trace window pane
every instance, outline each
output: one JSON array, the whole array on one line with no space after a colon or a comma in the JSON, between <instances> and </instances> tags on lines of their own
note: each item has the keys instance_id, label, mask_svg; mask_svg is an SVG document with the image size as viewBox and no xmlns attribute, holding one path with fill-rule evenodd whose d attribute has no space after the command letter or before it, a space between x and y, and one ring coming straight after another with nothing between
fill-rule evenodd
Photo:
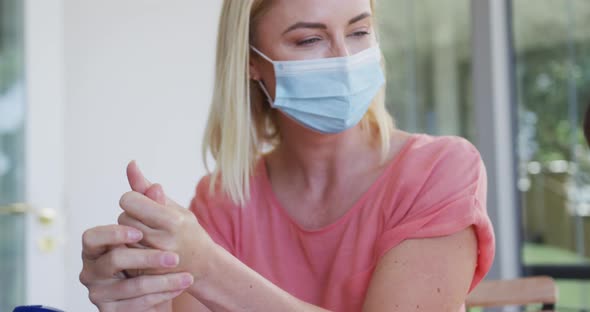
<instances>
[{"instance_id":1,"label":"window pane","mask_svg":"<svg viewBox=\"0 0 590 312\"><path fill-rule=\"evenodd\" d=\"M558 303L556 311L573 312L579 312L588 311L588 289L590 289L590 281L572 280L558 280L556 282L558 290ZM527 307L526 311L533 311L537 312L540 311L541 305L532 305Z\"/></svg>"},{"instance_id":2,"label":"window pane","mask_svg":"<svg viewBox=\"0 0 590 312\"><path fill-rule=\"evenodd\" d=\"M518 108L518 130L519 188L521 192L524 239L523 259L525 264L569 264L590 263L590 154L584 140L581 125L585 109L590 100L590 0L513 0L513 13L516 60L516 72ZM589 282L560 282L560 306L590 308L588 296L590 292Z\"/></svg>"},{"instance_id":3,"label":"window pane","mask_svg":"<svg viewBox=\"0 0 590 312\"><path fill-rule=\"evenodd\" d=\"M23 31L23 0L0 0L0 205L22 201L24 194L24 131L25 113L23 67L23 46L22 41ZM13 216L0 213L0 311L11 311L15 306L25 303L25 221L23 215Z\"/></svg>"},{"instance_id":4,"label":"window pane","mask_svg":"<svg viewBox=\"0 0 590 312\"><path fill-rule=\"evenodd\" d=\"M386 59L388 81L387 90L387 98L388 108L396 120L397 127L410 132L424 132L432 134L459 135L472 139L474 138L472 111L473 103L471 92L471 62L472 56L470 36L470 0L388 0L378 2L379 7L378 14L380 29L380 44Z\"/></svg>"}]
</instances>

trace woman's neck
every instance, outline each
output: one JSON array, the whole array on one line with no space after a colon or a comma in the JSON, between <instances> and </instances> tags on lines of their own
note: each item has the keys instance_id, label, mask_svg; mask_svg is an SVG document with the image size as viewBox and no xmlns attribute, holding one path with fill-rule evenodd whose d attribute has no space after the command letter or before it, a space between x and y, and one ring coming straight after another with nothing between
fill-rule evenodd
<instances>
[{"instance_id":1,"label":"woman's neck","mask_svg":"<svg viewBox=\"0 0 590 312\"><path fill-rule=\"evenodd\" d=\"M342 133L331 135L323 135L304 128L298 125L291 125L281 128L281 143L268 159L270 170L281 171L272 173L272 177L287 177L304 189L310 191L324 190L328 187L344 181L355 176L360 172L366 172L372 167L378 166L381 153L377 145L373 144L368 132L363 130L358 125Z\"/></svg>"}]
</instances>

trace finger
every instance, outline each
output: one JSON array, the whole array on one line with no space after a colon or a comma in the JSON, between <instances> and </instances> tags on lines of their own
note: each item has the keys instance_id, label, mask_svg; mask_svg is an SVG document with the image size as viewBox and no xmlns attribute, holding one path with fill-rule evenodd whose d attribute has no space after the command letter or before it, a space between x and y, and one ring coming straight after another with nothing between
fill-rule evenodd
<instances>
[{"instance_id":1,"label":"finger","mask_svg":"<svg viewBox=\"0 0 590 312\"><path fill-rule=\"evenodd\" d=\"M143 239L139 243L135 244L127 244L128 247L144 249L147 247L158 249L163 249L160 243L162 236L165 232L150 228L141 222L134 218L123 212L118 219L119 224L136 228L143 232Z\"/></svg>"},{"instance_id":2,"label":"finger","mask_svg":"<svg viewBox=\"0 0 590 312\"><path fill-rule=\"evenodd\" d=\"M144 239L138 243L128 244L125 245L129 248L148 249L150 248L146 246L150 244L148 237L151 237L154 230L146 226L142 223L130 217L123 211L118 218L118 224L128 226L138 229L144 233ZM140 269L127 269L122 272L124 277L134 277L138 276L143 275L145 271Z\"/></svg>"},{"instance_id":3,"label":"finger","mask_svg":"<svg viewBox=\"0 0 590 312\"><path fill-rule=\"evenodd\" d=\"M173 200L167 197L165 193L161 184L157 183L153 184L152 184L144 194L149 198L163 205L181 207L181 206Z\"/></svg>"},{"instance_id":4,"label":"finger","mask_svg":"<svg viewBox=\"0 0 590 312\"><path fill-rule=\"evenodd\" d=\"M139 168L139 167L134 159L128 164L126 172L127 172L127 176L131 189L137 192L144 194L152 184L149 180L147 180Z\"/></svg>"},{"instance_id":5,"label":"finger","mask_svg":"<svg viewBox=\"0 0 590 312\"><path fill-rule=\"evenodd\" d=\"M133 191L135 191L139 193L146 194L147 192L153 185L143 174L136 162L137 161L131 161L128 165L127 170L127 174L130 185ZM166 197L162 188L163 199L156 199L149 196L151 199L162 204L173 204L179 206L176 202Z\"/></svg>"},{"instance_id":6,"label":"finger","mask_svg":"<svg viewBox=\"0 0 590 312\"><path fill-rule=\"evenodd\" d=\"M143 233L143 239L138 243L141 243L145 241L147 237L149 237L156 230L144 224L138 220L132 217L128 214L128 213L124 212L119 215L119 216L117 220L118 224L125 226L131 227L137 229Z\"/></svg>"},{"instance_id":7,"label":"finger","mask_svg":"<svg viewBox=\"0 0 590 312\"><path fill-rule=\"evenodd\" d=\"M177 297L182 294L185 290L180 290L176 291L170 292L151 294L131 299L109 303L101 306L107 311L121 312L134 311L155 311L154 307L171 300Z\"/></svg>"},{"instance_id":8,"label":"finger","mask_svg":"<svg viewBox=\"0 0 590 312\"><path fill-rule=\"evenodd\" d=\"M91 302L110 302L131 299L147 295L168 292L172 292L180 290L184 290L192 285L194 281L193 275L187 273L176 273L172 274L151 276L144 276L118 281L113 284L106 284L95 286L90 292Z\"/></svg>"},{"instance_id":9,"label":"finger","mask_svg":"<svg viewBox=\"0 0 590 312\"><path fill-rule=\"evenodd\" d=\"M115 246L139 242L143 236L142 232L137 229L131 227L119 225L108 225L106 226L101 226L90 229L84 232L82 239L83 250L82 253L83 258L89 260L95 260L104 254L111 248Z\"/></svg>"},{"instance_id":10,"label":"finger","mask_svg":"<svg viewBox=\"0 0 590 312\"><path fill-rule=\"evenodd\" d=\"M155 249L165 251L169 250L166 245L167 240L166 237L168 236L166 232L152 229L146 226L142 223L126 214L127 213L122 213L119 217L119 223L125 225L141 229L144 234L144 238L139 244L128 244L128 248L151 249ZM139 275L148 274L152 275L157 274L161 274L162 270L138 270L125 270L124 273L129 277L134 277ZM168 270L164 272L171 272Z\"/></svg>"},{"instance_id":11,"label":"finger","mask_svg":"<svg viewBox=\"0 0 590 312\"><path fill-rule=\"evenodd\" d=\"M157 247L150 239L153 235L156 235L155 230L152 229L144 225L144 224L129 216L124 212L118 218L118 224L134 227L140 229L144 234L145 232L144 238L141 242L133 244L127 244L127 247L131 248L144 249L148 249L151 247ZM135 277L146 274L146 270L136 269L127 269L122 272L125 277ZM156 270L155 272L161 273ZM154 275L153 273L149 275Z\"/></svg>"},{"instance_id":12,"label":"finger","mask_svg":"<svg viewBox=\"0 0 590 312\"><path fill-rule=\"evenodd\" d=\"M158 203L162 205L166 205L166 196L164 192L163 188L160 184L156 183L150 186L144 194L149 198Z\"/></svg>"},{"instance_id":13,"label":"finger","mask_svg":"<svg viewBox=\"0 0 590 312\"><path fill-rule=\"evenodd\" d=\"M181 213L175 209L161 205L142 194L135 192L128 192L121 197L120 204L121 208L130 216L150 227L154 229L167 229L165 230L173 229L174 225L174 221L182 217Z\"/></svg>"},{"instance_id":14,"label":"finger","mask_svg":"<svg viewBox=\"0 0 590 312\"><path fill-rule=\"evenodd\" d=\"M177 254L170 252L165 252L153 249L140 249L121 247L110 251L98 259L94 268L96 271L96 275L106 278L110 278L125 270L134 269L168 269L176 267L179 263L179 257Z\"/></svg>"}]
</instances>

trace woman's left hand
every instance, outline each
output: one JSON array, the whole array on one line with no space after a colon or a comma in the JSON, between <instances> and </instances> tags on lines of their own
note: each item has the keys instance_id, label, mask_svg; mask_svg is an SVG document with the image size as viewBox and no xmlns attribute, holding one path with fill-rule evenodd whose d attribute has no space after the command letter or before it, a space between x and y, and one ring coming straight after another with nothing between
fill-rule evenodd
<instances>
[{"instance_id":1,"label":"woman's left hand","mask_svg":"<svg viewBox=\"0 0 590 312\"><path fill-rule=\"evenodd\" d=\"M193 213L166 197L161 185L151 183L145 178L135 162L131 162L126 169L129 182L133 191L124 194L120 200L120 206L124 211L118 218L119 224L133 227L143 232L143 240L139 243L146 247L173 252L179 255L180 263L172 272L191 272L196 279L202 277L205 271L205 267L213 254L212 250L215 244L207 233L201 226ZM162 271L152 272L147 271L143 274L158 274L171 273Z\"/></svg>"}]
</instances>

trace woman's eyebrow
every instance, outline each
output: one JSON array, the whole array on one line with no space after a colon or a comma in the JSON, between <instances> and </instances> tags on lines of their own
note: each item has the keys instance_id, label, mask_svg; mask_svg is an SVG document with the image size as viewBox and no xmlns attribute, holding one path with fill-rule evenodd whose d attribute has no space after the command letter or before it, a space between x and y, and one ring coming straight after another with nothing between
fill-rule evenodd
<instances>
[{"instance_id":1,"label":"woman's eyebrow","mask_svg":"<svg viewBox=\"0 0 590 312\"><path fill-rule=\"evenodd\" d=\"M318 23L301 22L297 22L288 28L283 33L283 35L294 30L301 28L324 29L328 29L327 28L326 24Z\"/></svg>"},{"instance_id":2,"label":"woman's eyebrow","mask_svg":"<svg viewBox=\"0 0 590 312\"><path fill-rule=\"evenodd\" d=\"M353 18L349 21L349 25L351 25L360 21L366 18L371 17L371 14L369 12L365 12Z\"/></svg>"},{"instance_id":3,"label":"woman's eyebrow","mask_svg":"<svg viewBox=\"0 0 590 312\"><path fill-rule=\"evenodd\" d=\"M327 29L327 25L322 23L302 22L297 22L291 26L286 29L283 33L283 35L294 30L301 28L323 29ZM362 20L371 16L371 14L367 12L365 12L353 18L349 21L349 25L356 23Z\"/></svg>"}]
</instances>

